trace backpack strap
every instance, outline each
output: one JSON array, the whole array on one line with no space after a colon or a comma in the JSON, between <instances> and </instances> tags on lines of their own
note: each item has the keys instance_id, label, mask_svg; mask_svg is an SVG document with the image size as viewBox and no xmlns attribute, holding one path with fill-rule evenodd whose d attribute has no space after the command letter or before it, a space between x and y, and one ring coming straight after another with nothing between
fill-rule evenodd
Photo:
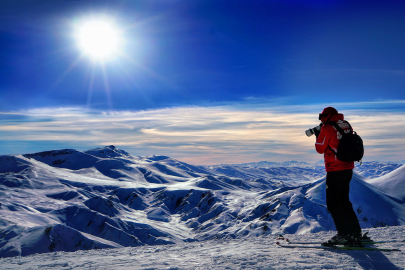
<instances>
[{"instance_id":1,"label":"backpack strap","mask_svg":"<svg viewBox=\"0 0 405 270\"><path fill-rule=\"evenodd\" d=\"M335 122L330 122L328 123L335 127L336 130L340 132L339 133L343 136L347 135L346 134L342 128ZM351 133L353 131L351 125L346 121L345 121L348 125L349 124L350 129Z\"/></svg>"},{"instance_id":2,"label":"backpack strap","mask_svg":"<svg viewBox=\"0 0 405 270\"><path fill-rule=\"evenodd\" d=\"M328 148L336 155L337 155L337 152L334 151L336 150L332 149L328 144Z\"/></svg>"},{"instance_id":3,"label":"backpack strap","mask_svg":"<svg viewBox=\"0 0 405 270\"><path fill-rule=\"evenodd\" d=\"M336 130L343 136L347 135L341 127L335 122L332 121L328 123L335 127ZM328 147L336 156L337 152L330 147L330 145L328 145ZM346 120L345 122L349 124L350 130L353 131L351 126Z\"/></svg>"}]
</instances>

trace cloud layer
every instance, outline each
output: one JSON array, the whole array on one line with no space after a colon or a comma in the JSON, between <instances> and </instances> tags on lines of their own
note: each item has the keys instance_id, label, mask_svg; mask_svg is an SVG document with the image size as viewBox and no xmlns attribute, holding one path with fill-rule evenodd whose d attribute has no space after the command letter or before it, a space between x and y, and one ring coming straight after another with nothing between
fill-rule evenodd
<instances>
[{"instance_id":1,"label":"cloud layer","mask_svg":"<svg viewBox=\"0 0 405 270\"><path fill-rule=\"evenodd\" d=\"M0 139L6 146L1 154L13 154L73 147L80 150L85 150L96 146L115 145L135 155L163 154L194 164L238 163L264 160L271 161L297 160L310 162L322 159L322 155L317 154L314 149L314 137L309 138L304 134L305 130L319 124L318 115L325 106L321 105L295 106L282 106L269 103L259 103L251 100L246 103L229 105L198 107L178 107L144 111L118 111L108 112L77 108L44 108L26 111L0 113ZM403 138L405 123L404 113L401 108L405 105L403 101L385 101L380 102L333 105L344 114L364 141L366 154L365 160L379 160L392 161L404 159L405 144ZM40 144L47 149L37 149ZM396 110L388 109L393 107L400 108Z\"/></svg>"}]
</instances>

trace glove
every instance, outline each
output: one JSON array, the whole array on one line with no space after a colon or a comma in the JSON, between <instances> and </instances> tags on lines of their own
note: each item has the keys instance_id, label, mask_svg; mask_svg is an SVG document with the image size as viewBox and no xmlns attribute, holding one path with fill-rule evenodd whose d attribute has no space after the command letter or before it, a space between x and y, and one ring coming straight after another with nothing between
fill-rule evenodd
<instances>
[{"instance_id":1,"label":"glove","mask_svg":"<svg viewBox=\"0 0 405 270\"><path fill-rule=\"evenodd\" d=\"M314 131L314 135L315 133L316 138L318 138L321 130L321 128L323 125L323 124L322 122L319 126L319 128L315 128Z\"/></svg>"}]
</instances>

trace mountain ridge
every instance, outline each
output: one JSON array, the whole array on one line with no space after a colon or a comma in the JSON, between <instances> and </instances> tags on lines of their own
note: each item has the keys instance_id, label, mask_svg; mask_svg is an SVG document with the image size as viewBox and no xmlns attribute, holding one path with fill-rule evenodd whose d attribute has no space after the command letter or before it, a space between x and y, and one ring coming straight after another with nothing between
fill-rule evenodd
<instances>
[{"instance_id":1,"label":"mountain ridge","mask_svg":"<svg viewBox=\"0 0 405 270\"><path fill-rule=\"evenodd\" d=\"M322 169L303 167L287 167L255 168L226 165L214 166L194 166L166 156L133 156L113 146L109 146L81 152L71 149L56 150L16 156L0 156L0 195L2 199L0 206L0 257L29 255L35 252L70 251L93 248L120 247L144 245L157 245L206 240L216 238L239 238L282 233L300 234L334 230L333 222L325 207L324 192L325 173ZM356 172L353 176L351 198L363 228L386 226L405 225L405 206L400 198L372 184L372 180ZM397 183L404 173L398 168L387 174ZM383 164L376 164L363 172L379 168L383 171ZM40 243L47 248L36 249Z\"/></svg>"}]
</instances>

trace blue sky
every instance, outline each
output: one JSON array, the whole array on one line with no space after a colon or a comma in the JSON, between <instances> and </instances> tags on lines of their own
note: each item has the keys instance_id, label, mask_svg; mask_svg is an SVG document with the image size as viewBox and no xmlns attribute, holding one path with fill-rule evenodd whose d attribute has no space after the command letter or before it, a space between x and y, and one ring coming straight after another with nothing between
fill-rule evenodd
<instances>
[{"instance_id":1,"label":"blue sky","mask_svg":"<svg viewBox=\"0 0 405 270\"><path fill-rule=\"evenodd\" d=\"M313 140L304 136L304 130L317 124L317 115L324 107L332 105L345 114L366 141L366 160L405 160L402 149L403 120L405 93L405 35L405 4L400 1L197 1L186 0L170 1L11 1L0 1L0 117L0 154L16 154L65 148L83 150L112 143L134 155L164 154L197 164L232 163L267 160L271 161L300 160L316 161L323 158L313 150ZM99 63L91 60L78 49L74 31L88 19L98 17L107 18L116 25L125 41L116 59Z\"/></svg>"}]
</instances>

